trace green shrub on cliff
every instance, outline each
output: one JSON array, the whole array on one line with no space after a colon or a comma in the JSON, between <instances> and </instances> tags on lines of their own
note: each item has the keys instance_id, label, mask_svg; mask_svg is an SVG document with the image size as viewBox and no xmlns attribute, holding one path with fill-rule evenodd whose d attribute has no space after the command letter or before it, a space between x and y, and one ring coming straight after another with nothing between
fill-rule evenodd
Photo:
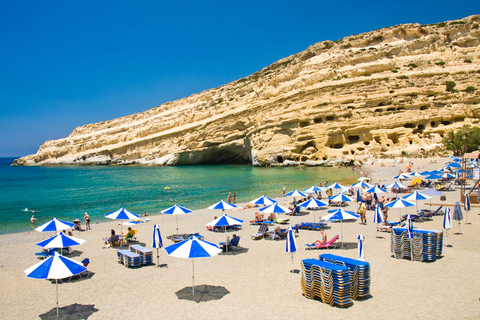
<instances>
[{"instance_id":1,"label":"green shrub on cliff","mask_svg":"<svg viewBox=\"0 0 480 320\"><path fill-rule=\"evenodd\" d=\"M461 155L466 152L470 152L478 150L480 147L480 127L472 127L468 125L465 125L456 132L452 131L448 132L442 141L447 149L453 151L455 155Z\"/></svg>"}]
</instances>

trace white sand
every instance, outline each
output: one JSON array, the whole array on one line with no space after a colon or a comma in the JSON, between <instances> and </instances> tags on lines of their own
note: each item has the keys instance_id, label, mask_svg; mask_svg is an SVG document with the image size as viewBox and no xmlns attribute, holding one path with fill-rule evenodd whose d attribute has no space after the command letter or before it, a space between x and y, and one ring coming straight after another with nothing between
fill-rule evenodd
<instances>
[{"instance_id":1,"label":"white sand","mask_svg":"<svg viewBox=\"0 0 480 320\"><path fill-rule=\"evenodd\" d=\"M212 258L195 259L195 285L224 286L230 293L219 300L199 303L178 299L175 292L192 285L192 260L169 257L164 250L160 249L160 262L169 266L162 268L151 266L128 269L117 263L116 249L103 249L102 237L112 228L120 229L117 221L92 225L93 231L75 232L75 236L88 240L85 244L75 248L79 255L73 258L79 261L86 257L92 259L88 269L95 273L91 279L67 283L59 285L59 307L75 304L93 304L100 310L87 319L194 319L257 319L261 318L330 319L361 319L439 318L478 319L480 314L480 282L477 269L480 265L480 207L473 207L468 216L469 225L461 224L462 235L452 235L459 230L457 222L449 233L448 241L453 247L444 247L443 257L432 263L423 263L394 259L390 252L390 233L380 233L385 238L377 239L371 211L367 214L368 226L357 223L343 223L343 233L347 248L328 250L304 250L304 244L318 239L318 232L301 230L296 240L299 251L294 254L294 267L299 271L301 259L314 258L325 252L353 258L358 258L356 246L357 235L365 235L366 259L371 265L371 298L355 302L351 307L344 309L331 306L303 297L299 273L291 274L291 256L285 252L285 241L251 240L251 236L258 228L247 223L254 218L255 209L227 212L233 216L245 220L242 230L237 232L241 237L240 245L249 251L236 254L221 254ZM50 235L33 231L0 236L1 319L34 319L55 307L55 285L45 280L28 279L23 271L37 262L33 254L40 249L35 244ZM207 241L217 243L225 240L225 234L206 231L204 225L220 212L205 209L178 218L180 233L201 232ZM173 243L165 237L175 233L176 217L159 215L149 217L151 221L138 226L138 240L150 249L153 225L159 223L166 246ZM396 175L399 169L405 170L406 163L393 166L393 161L385 161L385 167L380 169L380 162L363 167L375 181ZM447 159L440 159L437 165L427 165L428 159L414 159L414 169L420 171L441 167ZM416 227L441 230L443 217L434 217L433 221L414 223ZM291 224L313 220L313 214L291 217ZM445 204L452 204L459 199L459 191L447 193ZM325 231L330 238L340 233L340 224L330 224L331 228ZM399 218L398 209L390 210L389 221ZM316 216L325 215L326 210L317 211ZM356 211L356 204L351 204L350 208ZM284 203L291 198L280 199ZM414 212L405 209L402 213ZM423 202L419 208L427 207Z\"/></svg>"}]
</instances>

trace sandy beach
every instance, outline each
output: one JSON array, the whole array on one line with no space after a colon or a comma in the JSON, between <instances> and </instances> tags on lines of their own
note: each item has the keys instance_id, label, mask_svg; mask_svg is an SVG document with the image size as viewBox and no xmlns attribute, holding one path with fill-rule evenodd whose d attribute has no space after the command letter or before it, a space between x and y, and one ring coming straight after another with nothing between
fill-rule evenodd
<instances>
[{"instance_id":1,"label":"sandy beach","mask_svg":"<svg viewBox=\"0 0 480 320\"><path fill-rule=\"evenodd\" d=\"M480 314L480 280L476 269L480 264L480 207L474 205L468 213L468 225L461 221L461 235L454 235L458 230L458 222L453 220L453 227L448 234L448 242L453 247L443 247L443 257L431 263L394 259L390 251L390 233L381 233L382 238L376 238L376 227L373 221L373 211L367 211L367 226L355 222L343 223L345 249L305 250L304 245L320 237L317 231L301 230L296 240L298 251L294 253L294 268L299 271L301 259L317 258L319 254L330 253L357 259L357 238L360 233L365 236L366 260L371 266L371 297L353 303L349 308L332 307L319 301L304 298L300 283L301 273L291 273L291 257L285 250L285 240L252 240L251 236L260 227L248 224L254 217L255 208L241 211L226 211L229 215L244 220L242 229L236 232L241 238L240 244L244 250L208 258L195 259L195 285L222 286L230 292L220 299L200 303L179 299L175 292L192 285L192 260L170 257L164 249L160 249L160 262L165 267L145 266L138 268L127 268L117 263L116 248L104 248L102 238L113 228L120 232L118 221L92 224L92 231L74 232L74 236L87 240L85 244L75 247L70 257L79 261L88 257L91 261L88 269L94 274L88 279L59 284L59 307L75 304L94 305L98 310L87 319L116 319L123 318L146 319L257 319L261 318L284 319L288 318L305 319L356 319L360 318L379 319L421 318L430 319L478 319ZM35 244L54 234L31 231L0 236L1 319L34 319L56 307L55 285L46 280L28 279L23 271L39 261L33 255L41 250ZM215 243L225 240L225 233L207 231L204 226L222 211L204 209L185 215L178 216L179 233L201 233L207 241ZM173 244L165 237L176 233L176 217L168 215L149 215L150 221L137 226L139 243L150 249L154 223L160 224L164 245ZM388 183L399 170L407 171L408 159L402 165L391 160L376 160L361 167L374 182ZM448 158L436 158L437 164L428 164L433 159L411 159L415 172L441 168ZM415 223L413 227L442 230L443 216L435 216L432 221ZM452 205L461 197L457 189L446 193L446 202L434 197L433 204ZM290 217L290 225L302 222L313 222L313 212L303 210L302 215ZM329 223L326 232L329 238L340 234L340 223ZM389 220L399 220L399 208L389 211ZM316 218L326 215L326 210L318 210L315 214ZM281 204L292 200L289 196L278 200ZM352 203L345 209L356 210L358 204ZM419 202L419 208L428 208L428 202ZM402 209L401 214L413 213L414 209Z\"/></svg>"}]
</instances>

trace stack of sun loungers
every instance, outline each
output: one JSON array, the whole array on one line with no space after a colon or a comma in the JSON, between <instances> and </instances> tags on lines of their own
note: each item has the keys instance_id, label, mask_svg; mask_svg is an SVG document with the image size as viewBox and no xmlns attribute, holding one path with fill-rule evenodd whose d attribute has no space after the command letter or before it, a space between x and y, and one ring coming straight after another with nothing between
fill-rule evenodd
<instances>
[{"instance_id":1,"label":"stack of sun loungers","mask_svg":"<svg viewBox=\"0 0 480 320\"><path fill-rule=\"evenodd\" d=\"M117 253L118 262L123 264L126 267L136 267L141 266L142 262L142 259L140 255L136 253L126 250L118 250Z\"/></svg>"},{"instance_id":2,"label":"stack of sun loungers","mask_svg":"<svg viewBox=\"0 0 480 320\"><path fill-rule=\"evenodd\" d=\"M140 255L141 257L142 263L143 265L147 265L152 263L152 250L144 247L140 245L131 245L130 247L130 251Z\"/></svg>"},{"instance_id":3,"label":"stack of sun loungers","mask_svg":"<svg viewBox=\"0 0 480 320\"><path fill-rule=\"evenodd\" d=\"M355 300L359 298L367 297L370 293L370 266L368 262L347 258L336 255L330 254L323 254L318 258L322 261L329 262L334 264L343 266L348 268L350 273L350 295L351 299Z\"/></svg>"},{"instance_id":4,"label":"stack of sun loungers","mask_svg":"<svg viewBox=\"0 0 480 320\"><path fill-rule=\"evenodd\" d=\"M319 299L323 302L332 306L334 304L341 307L347 307L353 304L350 295L350 276L349 269L346 267L315 259L306 259L302 261L302 274L301 283L304 296L310 299Z\"/></svg>"},{"instance_id":5,"label":"stack of sun loungers","mask_svg":"<svg viewBox=\"0 0 480 320\"><path fill-rule=\"evenodd\" d=\"M326 224L327 223L318 222L320 223L307 222L303 222L299 224L296 224L295 227L299 229L315 230L319 230L323 228Z\"/></svg>"},{"instance_id":6,"label":"stack of sun loungers","mask_svg":"<svg viewBox=\"0 0 480 320\"><path fill-rule=\"evenodd\" d=\"M443 231L434 230L414 229L413 232L413 239L410 241L407 236L407 230L404 228L392 228L391 249L394 257L398 259L402 259L404 258L411 259L415 261L435 261L437 257L441 256L443 244Z\"/></svg>"}]
</instances>

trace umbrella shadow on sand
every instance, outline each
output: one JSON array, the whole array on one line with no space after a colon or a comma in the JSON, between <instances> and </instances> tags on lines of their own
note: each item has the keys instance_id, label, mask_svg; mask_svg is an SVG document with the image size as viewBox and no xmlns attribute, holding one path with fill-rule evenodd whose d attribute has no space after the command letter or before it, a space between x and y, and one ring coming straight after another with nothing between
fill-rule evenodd
<instances>
[{"instance_id":1,"label":"umbrella shadow on sand","mask_svg":"<svg viewBox=\"0 0 480 320\"><path fill-rule=\"evenodd\" d=\"M219 300L229 293L230 293L226 288L221 286L201 285L197 285L195 288L195 295L192 295L192 288L191 286L183 288L175 293L179 299L188 300L193 301L198 303L201 302L205 302L215 300Z\"/></svg>"},{"instance_id":2,"label":"umbrella shadow on sand","mask_svg":"<svg viewBox=\"0 0 480 320\"><path fill-rule=\"evenodd\" d=\"M348 250L357 249L358 245L358 243L356 242L344 242L343 244L343 248L341 243L340 241L337 245L338 250L339 249L345 249Z\"/></svg>"},{"instance_id":3,"label":"umbrella shadow on sand","mask_svg":"<svg viewBox=\"0 0 480 320\"><path fill-rule=\"evenodd\" d=\"M76 303L71 305L59 308L59 317L58 319L69 320L86 319L99 310L94 307L94 304L90 305L84 305ZM57 319L57 309L54 308L46 313L39 315L42 320Z\"/></svg>"},{"instance_id":4,"label":"umbrella shadow on sand","mask_svg":"<svg viewBox=\"0 0 480 320\"><path fill-rule=\"evenodd\" d=\"M219 254L223 256L236 255L248 252L249 249L243 247L239 249L230 250L227 252L224 251Z\"/></svg>"}]
</instances>

